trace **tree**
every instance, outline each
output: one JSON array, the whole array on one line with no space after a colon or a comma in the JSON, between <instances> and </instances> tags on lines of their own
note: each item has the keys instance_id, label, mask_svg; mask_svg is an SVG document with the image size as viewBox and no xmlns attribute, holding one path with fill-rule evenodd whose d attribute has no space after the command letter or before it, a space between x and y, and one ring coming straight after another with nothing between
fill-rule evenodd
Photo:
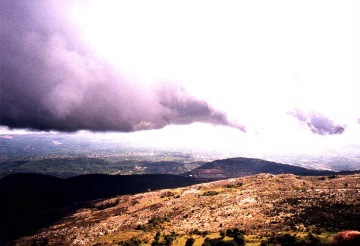
<instances>
[{"instance_id":1,"label":"tree","mask_svg":"<svg viewBox=\"0 0 360 246\"><path fill-rule=\"evenodd\" d=\"M159 245L160 235L161 235L159 231L157 231L156 235L155 235L153 243L152 241L152 246Z\"/></svg>"}]
</instances>

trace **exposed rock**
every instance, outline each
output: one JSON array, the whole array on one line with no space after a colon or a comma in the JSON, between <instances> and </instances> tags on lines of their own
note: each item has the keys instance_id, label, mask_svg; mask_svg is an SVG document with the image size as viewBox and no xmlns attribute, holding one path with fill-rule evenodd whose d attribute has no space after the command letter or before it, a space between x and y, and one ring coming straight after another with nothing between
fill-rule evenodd
<instances>
[{"instance_id":1,"label":"exposed rock","mask_svg":"<svg viewBox=\"0 0 360 246\"><path fill-rule=\"evenodd\" d=\"M359 246L360 244L360 232L358 231L342 231L344 232L339 232L334 238L332 242L332 245L335 246Z\"/></svg>"}]
</instances>

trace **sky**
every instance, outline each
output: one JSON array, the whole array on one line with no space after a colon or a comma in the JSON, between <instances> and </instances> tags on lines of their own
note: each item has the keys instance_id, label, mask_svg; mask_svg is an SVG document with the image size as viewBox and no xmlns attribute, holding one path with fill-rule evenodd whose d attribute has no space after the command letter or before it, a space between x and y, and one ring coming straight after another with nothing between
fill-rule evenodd
<instances>
[{"instance_id":1,"label":"sky","mask_svg":"<svg viewBox=\"0 0 360 246\"><path fill-rule=\"evenodd\" d=\"M290 0L268 1L217 1L213 0L151 1L140 0L124 1L17 1L3 0L0 4L1 35L0 92L0 133L35 133L45 131L105 135L138 143L159 146L218 149L248 152L320 152L326 149L342 149L360 143L360 1L300 1Z\"/></svg>"}]
</instances>

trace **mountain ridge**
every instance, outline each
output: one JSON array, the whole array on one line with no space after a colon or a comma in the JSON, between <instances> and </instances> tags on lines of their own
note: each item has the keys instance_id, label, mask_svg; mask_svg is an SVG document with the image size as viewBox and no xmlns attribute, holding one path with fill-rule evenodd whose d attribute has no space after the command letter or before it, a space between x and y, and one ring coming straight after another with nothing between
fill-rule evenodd
<instances>
[{"instance_id":1,"label":"mountain ridge","mask_svg":"<svg viewBox=\"0 0 360 246\"><path fill-rule=\"evenodd\" d=\"M359 173L360 170L350 171L341 171L339 172L327 170L317 170L286 164L279 163L260 159L253 158L240 157L232 158L212 161L181 175L191 177L201 180L218 180L232 178L242 177L261 173L278 174L291 174L303 176L320 176L327 175L348 174Z\"/></svg>"}]
</instances>

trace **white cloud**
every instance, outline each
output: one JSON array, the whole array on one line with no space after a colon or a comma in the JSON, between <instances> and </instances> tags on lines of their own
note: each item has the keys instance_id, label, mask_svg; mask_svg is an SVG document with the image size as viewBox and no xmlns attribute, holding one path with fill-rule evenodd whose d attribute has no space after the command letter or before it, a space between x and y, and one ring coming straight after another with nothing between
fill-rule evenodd
<instances>
[{"instance_id":1,"label":"white cloud","mask_svg":"<svg viewBox=\"0 0 360 246\"><path fill-rule=\"evenodd\" d=\"M102 2L93 1L90 8L76 8L73 14L82 22L84 38L94 45L99 52L126 71L132 73L144 82L154 83L160 80L173 80L187 87L192 93L210 101L229 112L232 117L239 119L254 118L269 110L285 112L295 107L315 110L334 115L354 116L349 109L350 105L360 104L360 100L356 92L360 90L360 3L356 1L279 1L113 1Z\"/></svg>"},{"instance_id":2,"label":"white cloud","mask_svg":"<svg viewBox=\"0 0 360 246\"><path fill-rule=\"evenodd\" d=\"M97 53L117 66L119 71L132 74L141 85L150 87L158 82L171 81L182 85L193 95L209 102L215 107L228 113L229 118L245 124L249 130L247 134L237 133L232 129L195 124L188 126L172 126L161 130L133 133L128 137L136 139L152 139L160 144L199 145L216 148L220 147L238 149L242 148L252 150L280 149L289 151L304 148L310 149L340 142L345 145L358 142L360 125L355 121L360 118L360 113L357 108L360 103L360 1L291 1L287 0L271 1L164 1L93 1L88 3L77 1L73 11L68 13L79 23L79 31L82 38L91 44ZM346 131L340 136L316 136L299 127L295 119L288 115L294 108L318 112L347 125Z\"/></svg>"}]
</instances>

